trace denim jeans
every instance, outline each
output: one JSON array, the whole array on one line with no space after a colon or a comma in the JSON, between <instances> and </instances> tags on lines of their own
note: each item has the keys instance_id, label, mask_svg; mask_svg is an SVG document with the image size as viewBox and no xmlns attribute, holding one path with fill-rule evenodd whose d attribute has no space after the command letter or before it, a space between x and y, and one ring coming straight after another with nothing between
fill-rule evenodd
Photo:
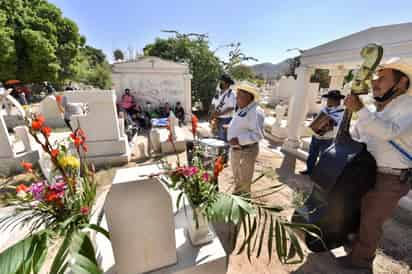
<instances>
[{"instance_id":1,"label":"denim jeans","mask_svg":"<svg viewBox=\"0 0 412 274\"><path fill-rule=\"evenodd\" d=\"M218 118L218 134L217 138L224 141L228 141L227 138L227 129L223 128L223 125L228 124L231 122L232 118L230 117L226 118Z\"/></svg>"},{"instance_id":2,"label":"denim jeans","mask_svg":"<svg viewBox=\"0 0 412 274\"><path fill-rule=\"evenodd\" d=\"M319 155L325 151L333 142L333 139L324 139L326 140L316 138L314 135L311 140L310 146L309 149L309 155L306 162L307 166L307 170L309 174L311 174L316 163Z\"/></svg>"}]
</instances>

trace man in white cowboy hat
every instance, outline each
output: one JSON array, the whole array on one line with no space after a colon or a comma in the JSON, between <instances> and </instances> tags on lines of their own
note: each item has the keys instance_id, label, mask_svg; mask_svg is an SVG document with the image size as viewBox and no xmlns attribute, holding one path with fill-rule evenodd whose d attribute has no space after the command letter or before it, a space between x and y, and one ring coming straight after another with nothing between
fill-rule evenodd
<instances>
[{"instance_id":1,"label":"man in white cowboy hat","mask_svg":"<svg viewBox=\"0 0 412 274\"><path fill-rule=\"evenodd\" d=\"M233 193L250 193L256 159L259 151L259 141L263 139L263 125L265 116L263 110L258 106L259 92L255 86L247 82L243 82L237 86L237 100L238 110L234 115L228 129L228 140L231 147L231 165L234 177L235 188Z\"/></svg>"},{"instance_id":2,"label":"man in white cowboy hat","mask_svg":"<svg viewBox=\"0 0 412 274\"><path fill-rule=\"evenodd\" d=\"M382 234L382 224L389 219L398 205L399 200L409 192L411 180L412 156L412 98L410 94L412 90L412 66L397 58L389 61L378 69L375 78L372 82L373 94L376 104L376 112L369 111L357 95L350 95L345 98L345 104L348 109L358 113L358 121L351 135L362 142L366 143L368 151L375 157L377 164L377 175L375 187L362 197L361 218L359 232L352 243L349 255L339 258L339 264L349 268L365 268L371 270L377 247Z\"/></svg>"},{"instance_id":3,"label":"man in white cowboy hat","mask_svg":"<svg viewBox=\"0 0 412 274\"><path fill-rule=\"evenodd\" d=\"M326 106L320 111L330 117L330 123L325 126L320 134L314 133L311 139L311 142L309 148L309 154L306 162L307 168L305 171L301 171L300 174L305 175L309 175L311 174L316 163L319 155L325 151L332 143L337 133L338 126L342 119L344 110L341 106L341 101L344 97L339 90L331 90L326 94L321 97L327 99Z\"/></svg>"}]
</instances>

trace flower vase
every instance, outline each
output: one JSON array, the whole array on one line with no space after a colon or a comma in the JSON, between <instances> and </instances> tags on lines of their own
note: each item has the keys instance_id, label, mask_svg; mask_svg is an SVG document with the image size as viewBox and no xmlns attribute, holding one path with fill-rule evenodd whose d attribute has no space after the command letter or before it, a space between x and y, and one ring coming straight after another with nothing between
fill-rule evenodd
<instances>
[{"instance_id":1,"label":"flower vase","mask_svg":"<svg viewBox=\"0 0 412 274\"><path fill-rule=\"evenodd\" d=\"M196 207L192 207L187 210L187 221L188 225L187 228L190 239L193 246L203 245L212 241L215 237L215 233L210 226L207 218L201 210L201 209Z\"/></svg>"}]
</instances>

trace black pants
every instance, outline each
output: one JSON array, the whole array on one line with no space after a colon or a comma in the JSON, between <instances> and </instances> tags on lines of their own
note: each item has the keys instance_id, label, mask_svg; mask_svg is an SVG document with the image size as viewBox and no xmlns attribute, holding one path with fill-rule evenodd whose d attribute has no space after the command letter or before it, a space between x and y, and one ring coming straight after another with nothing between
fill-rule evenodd
<instances>
[{"instance_id":1,"label":"black pants","mask_svg":"<svg viewBox=\"0 0 412 274\"><path fill-rule=\"evenodd\" d=\"M70 119L64 119L65 122L68 128L70 128L70 129L73 133L73 129L70 123Z\"/></svg>"}]
</instances>

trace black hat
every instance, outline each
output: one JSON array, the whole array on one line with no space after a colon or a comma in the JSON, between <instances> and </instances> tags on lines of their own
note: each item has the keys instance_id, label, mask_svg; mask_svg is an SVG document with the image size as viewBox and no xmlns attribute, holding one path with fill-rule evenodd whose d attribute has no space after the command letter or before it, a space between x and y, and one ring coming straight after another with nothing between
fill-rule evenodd
<instances>
[{"instance_id":1,"label":"black hat","mask_svg":"<svg viewBox=\"0 0 412 274\"><path fill-rule=\"evenodd\" d=\"M235 84L234 83L234 82L230 76L226 74L223 74L220 78L219 80L223 81L231 85Z\"/></svg>"},{"instance_id":2,"label":"black hat","mask_svg":"<svg viewBox=\"0 0 412 274\"><path fill-rule=\"evenodd\" d=\"M329 90L327 94L323 95L322 94L322 98L329 98L333 99L340 100L344 98L345 98L345 96L341 94L339 90Z\"/></svg>"}]
</instances>

